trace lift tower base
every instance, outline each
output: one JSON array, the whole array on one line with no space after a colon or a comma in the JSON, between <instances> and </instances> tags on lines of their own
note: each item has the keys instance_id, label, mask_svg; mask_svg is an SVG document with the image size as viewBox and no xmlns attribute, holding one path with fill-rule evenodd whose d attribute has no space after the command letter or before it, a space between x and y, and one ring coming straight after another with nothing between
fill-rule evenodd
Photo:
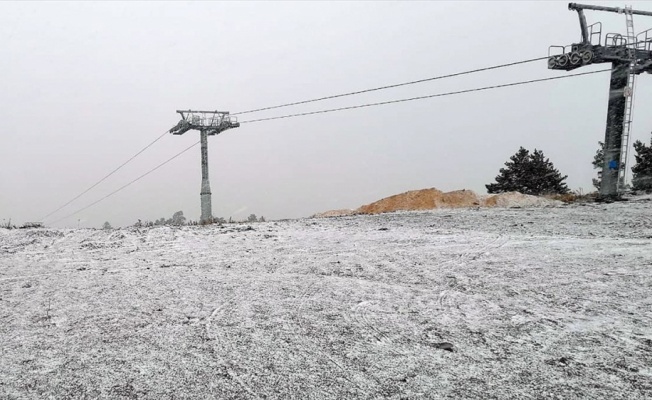
<instances>
[{"instance_id":1,"label":"lift tower base","mask_svg":"<svg viewBox=\"0 0 652 400\"><path fill-rule=\"evenodd\" d=\"M625 90L627 88L629 73L629 62L613 62L611 71L608 107L604 145L604 160L602 172L602 180L599 193L602 198L616 198L619 196L618 185L622 146L622 141L626 101Z\"/></svg>"}]
</instances>

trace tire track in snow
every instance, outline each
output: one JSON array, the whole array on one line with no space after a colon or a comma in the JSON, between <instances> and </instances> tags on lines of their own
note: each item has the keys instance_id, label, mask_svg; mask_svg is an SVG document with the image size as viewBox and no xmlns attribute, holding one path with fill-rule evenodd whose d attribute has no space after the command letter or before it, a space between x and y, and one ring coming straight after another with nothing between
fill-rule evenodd
<instances>
[{"instance_id":1,"label":"tire track in snow","mask_svg":"<svg viewBox=\"0 0 652 400\"><path fill-rule=\"evenodd\" d=\"M424 341L423 337L424 332L422 325L415 326L408 321L400 322L396 320L382 321L375 323L369 319L369 315L374 313L378 314L397 315L403 314L398 311L388 311L371 306L383 304L373 300L362 300L349 308L350 312L346 313L344 317L348 324L355 326L363 325L377 344L385 345L380 348L388 353L382 354L375 354L376 358L387 360L393 360L393 364L412 363L416 356L419 360L419 365L423 367L441 364L441 356L438 350L432 351L431 340ZM417 374L413 389L425 393L434 393L437 389L437 385ZM377 383L379 388L396 381L396 377L385 376L382 378L371 375L370 377ZM399 328L395 333L387 333L381 329L385 324L392 327ZM402 339L411 344L403 351L398 344ZM420 314L421 318L414 317L422 321L425 316L421 311L413 310L406 313L413 314ZM386 368L372 364L371 366L377 370L387 372ZM406 370L398 373L403 377L410 376L410 372ZM394 292L393 296L401 296L401 292ZM400 302L388 301L391 306ZM411 302L420 303L414 297ZM374 354L366 350L362 350L367 354ZM428 346L426 350L419 346ZM432 309L427 306L423 309Z\"/></svg>"},{"instance_id":2,"label":"tire track in snow","mask_svg":"<svg viewBox=\"0 0 652 400\"><path fill-rule=\"evenodd\" d=\"M77 268L73 269L65 269L49 273L36 274L32 275L22 275L4 278L0 278L0 282L6 282L14 280L18 280L35 278L39 278L63 274L82 273L101 273L101 274L122 272L129 271L143 271L152 268L149 266L144 267L131 267L108 269L87 269L81 270ZM174 265L172 266L168 266L165 268L188 268L188 265ZM79 264L88 265L88 262L79 262Z\"/></svg>"},{"instance_id":3,"label":"tire track in snow","mask_svg":"<svg viewBox=\"0 0 652 400\"><path fill-rule=\"evenodd\" d=\"M347 370L328 353L321 350L318 344L311 340L316 350L305 348L303 350L313 353L315 355L324 357L330 362L342 371L342 377L360 391L365 397L369 397L369 391L372 390L366 382L363 383L366 389L362 387L357 381L358 379L353 380L349 378ZM313 295L319 292L319 290L310 290L315 286L315 282L312 282L300 296L299 304L296 309L297 320L297 324L302 331L307 332L308 330L304 327L300 317L302 314L302 308L304 307L308 294L312 293ZM325 393L324 389L320 389L321 399ZM300 335L304 338L310 340L308 335ZM295 331L295 336L299 336L300 334Z\"/></svg>"},{"instance_id":4,"label":"tire track in snow","mask_svg":"<svg viewBox=\"0 0 652 400\"><path fill-rule=\"evenodd\" d=\"M348 316L356 322L366 328L367 332L371 333L378 344L389 345L388 350L396 356L407 356L405 353L397 349L396 346L395 340L399 339L405 335L397 334L390 335L377 328L375 324L371 323L368 318L370 301L361 301L349 309L353 312Z\"/></svg>"},{"instance_id":5,"label":"tire track in snow","mask_svg":"<svg viewBox=\"0 0 652 400\"><path fill-rule=\"evenodd\" d=\"M463 262L475 261L479 258L491 251L501 248L510 242L510 238L502 235L498 235L495 239L487 243L481 244L478 249L477 247L459 255L459 259L451 261L459 265Z\"/></svg>"},{"instance_id":6,"label":"tire track in snow","mask_svg":"<svg viewBox=\"0 0 652 400\"><path fill-rule=\"evenodd\" d=\"M358 325L365 327L371 334L377 343L391 345L402 338L409 339L407 335L398 333L390 335L380 330L369 319L370 306L372 303L368 301L363 301L350 308L351 313L346 316L352 320ZM439 265L439 268L452 265L460 268L460 269L468 267L468 264L474 262L484 255L490 252L501 248L510 242L510 238L499 235L490 240L479 244L449 260ZM454 318L456 314L461 315L462 321L468 319L466 314L461 307L463 294L456 290L460 285L457 278L451 275L447 275L448 285L451 289L446 289L441 292L437 299L443 310L444 315ZM362 257L368 260L378 255L362 247L355 250L357 254L361 251L366 254ZM406 354L398 349L390 347L388 350L396 356L406 356ZM389 265L383 265L383 267L392 269L393 273L404 273L406 271L393 267L391 262Z\"/></svg>"},{"instance_id":7,"label":"tire track in snow","mask_svg":"<svg viewBox=\"0 0 652 400\"><path fill-rule=\"evenodd\" d=\"M453 264L461 269L466 267L470 264L492 251L498 250L510 242L510 238L500 235L487 243L485 243L470 250L462 253L456 258L450 259L440 266L449 266ZM446 310L453 310L453 312L459 312L466 320L467 316L460 306L461 303L459 299L461 293L457 290L443 289L438 296L438 303ZM452 275L446 275L448 287L452 289L456 289L461 286L456 276Z\"/></svg>"},{"instance_id":8,"label":"tire track in snow","mask_svg":"<svg viewBox=\"0 0 652 400\"><path fill-rule=\"evenodd\" d=\"M145 265L147 266L133 267L129 267L105 269L91 269L79 270L78 268L70 269L64 269L47 273L27 275L19 275L17 276L0 278L0 282L25 279L37 278L69 273L103 273L101 274L134 271L142 271L154 268L156 267L152 265ZM242 257L236 257L234 258L226 259L220 258L218 263L227 265L242 261ZM174 265L169 265L162 263L165 269L188 268L193 265L180 264ZM72 261L66 263L68 264L75 264L87 266L90 262L86 260L84 261ZM163 260L157 260L158 261L165 261Z\"/></svg>"},{"instance_id":9,"label":"tire track in snow","mask_svg":"<svg viewBox=\"0 0 652 400\"><path fill-rule=\"evenodd\" d=\"M438 296L438 302L444 310L454 310L454 312L460 312L465 319L467 315L461 310L460 306L460 302L456 299L458 295L457 293L450 290L442 290Z\"/></svg>"},{"instance_id":10,"label":"tire track in snow","mask_svg":"<svg viewBox=\"0 0 652 400\"><path fill-rule=\"evenodd\" d=\"M231 379L238 383L248 394L257 399L261 399L261 397L237 375L222 356L217 351L213 353L218 356L220 362ZM205 328L207 336L210 340L212 331L211 326L212 320L220 313L228 308L233 309L233 306L235 299L233 295L232 297L213 310L210 315L205 318ZM218 337L218 335L212 335L213 340L219 345L221 341Z\"/></svg>"}]
</instances>

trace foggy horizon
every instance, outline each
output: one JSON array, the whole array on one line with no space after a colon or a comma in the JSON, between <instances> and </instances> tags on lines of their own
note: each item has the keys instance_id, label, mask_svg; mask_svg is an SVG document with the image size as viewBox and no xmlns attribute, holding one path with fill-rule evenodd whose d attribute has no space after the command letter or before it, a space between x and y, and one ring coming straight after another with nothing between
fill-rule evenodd
<instances>
[{"instance_id":1,"label":"foggy horizon","mask_svg":"<svg viewBox=\"0 0 652 400\"><path fill-rule=\"evenodd\" d=\"M546 2L212 3L51 3L1 3L0 28L5 63L1 63L3 140L0 149L0 220L20 224L41 219L88 188L180 121L176 110L224 110L232 113L547 56L549 45L567 45L579 41L580 31L576 13L568 10L566 1ZM599 142L604 139L610 73L605 73L396 104L246 124L208 139L213 216L243 220L252 213L270 220L304 217L327 210L358 207L397 193L433 187L443 191L467 189L486 194L484 185L493 182L500 168L520 147L541 149L563 175L570 190L594 191L590 180L597 175L591 164ZM101 227L106 220L115 227L131 225L139 219L154 221L182 210L187 219L199 220L200 158L199 145L125 189L77 215L55 224L50 223L106 196L199 140L199 132L191 131L179 136L168 134L110 178L44 222L50 227ZM364 104L607 69L611 64L590 65L571 72L548 70L546 60L512 67L353 96L238 116L240 121ZM652 76L643 73L637 81L631 141L650 142L652 115L642 113L652 105ZM625 16L587 11L587 23L603 22L602 39L609 32L625 32ZM652 27L652 17L634 17L636 33ZM652 10L649 2L630 2L635 9ZM616 2L601 3L610 6L624 7Z\"/></svg>"}]
</instances>

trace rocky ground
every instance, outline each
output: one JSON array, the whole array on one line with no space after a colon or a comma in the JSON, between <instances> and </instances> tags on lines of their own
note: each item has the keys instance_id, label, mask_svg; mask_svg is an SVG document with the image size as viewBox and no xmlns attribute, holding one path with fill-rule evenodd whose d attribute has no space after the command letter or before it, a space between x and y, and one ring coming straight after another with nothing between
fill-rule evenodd
<instances>
[{"instance_id":1,"label":"rocky ground","mask_svg":"<svg viewBox=\"0 0 652 400\"><path fill-rule=\"evenodd\" d=\"M164 227L112 230L0 230L0 399L78 398L365 399L537 399L541 398L652 399L652 202L648 196L621 203L560 206L549 208L489 208L428 211L203 227Z\"/></svg>"}]
</instances>

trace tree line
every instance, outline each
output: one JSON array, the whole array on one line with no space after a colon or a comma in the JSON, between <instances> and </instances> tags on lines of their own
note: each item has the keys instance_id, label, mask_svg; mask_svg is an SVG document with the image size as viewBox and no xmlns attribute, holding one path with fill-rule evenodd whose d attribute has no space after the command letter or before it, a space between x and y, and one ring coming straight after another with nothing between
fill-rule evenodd
<instances>
[{"instance_id":1,"label":"tree line","mask_svg":"<svg viewBox=\"0 0 652 400\"><path fill-rule=\"evenodd\" d=\"M567 176L560 173L549 159L545 157L542 151L536 149L532 152L520 146L518 151L505 163L505 167L500 169L494 183L485 185L489 194L516 191L524 194L537 195L560 194L566 194L570 192L565 182ZM633 145L635 152L635 164L632 168L632 182L631 189L635 191L652 191L652 138L649 146L638 140ZM598 169L597 178L593 178L593 185L596 189L600 188L604 158L604 142L598 142L599 147L592 162L593 168Z\"/></svg>"},{"instance_id":2,"label":"tree line","mask_svg":"<svg viewBox=\"0 0 652 400\"><path fill-rule=\"evenodd\" d=\"M183 211L176 211L172 217L167 219L163 217L154 221L144 220L138 219L138 221L132 225L136 227L173 226L180 226L187 225L192 226L201 225L216 224L239 223L267 222L264 216L258 217L254 214L250 214L246 220L233 220L230 216L227 221L225 218L215 217L210 221L203 223L198 222L200 221L186 220ZM112 225L107 220L103 225L102 229L113 229Z\"/></svg>"}]
</instances>

